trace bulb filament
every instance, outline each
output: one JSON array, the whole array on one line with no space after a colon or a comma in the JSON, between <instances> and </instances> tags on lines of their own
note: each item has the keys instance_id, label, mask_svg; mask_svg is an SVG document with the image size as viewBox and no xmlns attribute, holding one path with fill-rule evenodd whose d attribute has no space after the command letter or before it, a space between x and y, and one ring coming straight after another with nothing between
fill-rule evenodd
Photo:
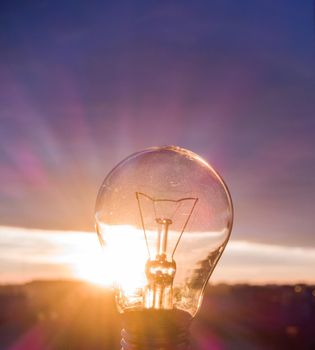
<instances>
[{"instance_id":1,"label":"bulb filament","mask_svg":"<svg viewBox=\"0 0 315 350\"><path fill-rule=\"evenodd\" d=\"M144 304L146 308L163 309L173 309L173 282L176 271L176 264L173 258L176 249L199 198L191 197L182 198L177 200L169 199L164 199L154 198L140 192L136 192L141 222L148 250L149 258L145 267L145 271L148 283L145 289L144 298ZM149 223L148 227L152 227L152 224L157 225L156 248L155 255L150 249L152 248L148 241L146 230L146 223ZM178 234L175 245L169 243L170 226L173 224L173 219L175 222L172 233L177 232ZM153 206L153 212L148 211L148 202ZM157 215L162 210L168 215L162 216ZM181 209L181 219L176 215ZM144 207L141 205L145 203Z\"/></svg>"},{"instance_id":2,"label":"bulb filament","mask_svg":"<svg viewBox=\"0 0 315 350\"><path fill-rule=\"evenodd\" d=\"M146 274L148 281L148 285L146 289L145 304L147 308L164 309L171 309L173 305L172 303L173 295L173 289L172 285L176 270L176 263L172 258L169 262L167 258L167 251L168 231L169 227L172 223L172 220L168 219L157 218L156 221L158 225L157 253L154 260L148 260L146 266Z\"/></svg>"}]
</instances>

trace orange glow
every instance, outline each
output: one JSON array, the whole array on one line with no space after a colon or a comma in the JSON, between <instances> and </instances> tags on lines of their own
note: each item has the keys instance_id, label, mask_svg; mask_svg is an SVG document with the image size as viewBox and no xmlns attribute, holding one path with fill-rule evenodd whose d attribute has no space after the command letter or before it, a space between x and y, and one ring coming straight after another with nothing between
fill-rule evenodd
<instances>
[{"instance_id":1,"label":"orange glow","mask_svg":"<svg viewBox=\"0 0 315 350\"><path fill-rule=\"evenodd\" d=\"M106 229L116 231L111 233L104 248L95 247L94 244L87 247L87 242L78 240L76 249L84 251L84 256L75 263L73 272L76 277L90 282L96 284L104 286L110 286L115 283L119 283L126 292L134 290L137 287L142 286L146 283L145 272L144 273L145 264L148 258L148 254L145 246L143 240L139 240L129 239L133 237L128 232L135 229L125 226Z\"/></svg>"},{"instance_id":2,"label":"orange glow","mask_svg":"<svg viewBox=\"0 0 315 350\"><path fill-rule=\"evenodd\" d=\"M106 266L106 261L105 257L101 252L95 251L91 251L85 253L84 259L78 261L75 265L73 270L74 276L80 279L85 280L91 283L107 287L111 286L112 278L113 278L111 270L107 268L102 270L102 267Z\"/></svg>"}]
</instances>

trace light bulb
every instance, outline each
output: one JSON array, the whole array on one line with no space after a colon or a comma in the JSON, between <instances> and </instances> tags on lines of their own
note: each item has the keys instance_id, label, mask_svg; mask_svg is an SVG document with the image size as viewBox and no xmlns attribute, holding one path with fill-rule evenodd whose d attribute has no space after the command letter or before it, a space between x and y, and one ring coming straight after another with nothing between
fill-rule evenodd
<instances>
[{"instance_id":1,"label":"light bulb","mask_svg":"<svg viewBox=\"0 0 315 350\"><path fill-rule=\"evenodd\" d=\"M168 328L176 323L178 329L185 328L200 307L206 285L228 241L232 227L233 215L232 201L228 190L221 177L207 162L193 152L174 146L150 148L130 156L117 165L106 177L99 191L97 199L95 216L97 231L100 241L104 245L106 266L101 267L111 271L118 309L129 322L129 329L144 317L143 328L152 327ZM152 330L147 329L151 334L149 338L142 341L148 348L154 348L148 339L152 338ZM160 335L156 348L167 349ZM125 334L125 338L132 338L129 342L135 344L141 340L135 339ZM174 350L180 339L172 345ZM142 348L135 345L132 349ZM162 322L165 326L156 326Z\"/></svg>"}]
</instances>

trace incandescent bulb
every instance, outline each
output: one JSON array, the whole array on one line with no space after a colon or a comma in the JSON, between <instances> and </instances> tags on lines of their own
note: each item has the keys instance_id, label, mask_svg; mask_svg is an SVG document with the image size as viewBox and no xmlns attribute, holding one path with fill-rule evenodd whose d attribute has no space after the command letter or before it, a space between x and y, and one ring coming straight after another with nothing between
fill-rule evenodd
<instances>
[{"instance_id":1,"label":"incandescent bulb","mask_svg":"<svg viewBox=\"0 0 315 350\"><path fill-rule=\"evenodd\" d=\"M98 235L108 257L108 266L103 267L114 272L114 285L118 309L129 321L129 327L143 317L147 319L147 327L154 327L150 320L154 320L156 328L158 322L163 322L166 329L171 325L181 324L177 328L183 328L196 313L201 303L204 290L209 278L221 255L230 236L233 218L233 209L230 195L226 186L221 178L206 161L192 152L178 147L168 146L150 148L132 155L117 165L106 177L100 189L97 199L95 217ZM125 339L125 348L142 349L134 345L143 341L143 348L155 348L148 340L141 340L139 334L134 337L126 335L133 347ZM156 348L167 349L160 334L158 340L151 340L156 342ZM174 341L173 350L181 340Z\"/></svg>"}]
</instances>

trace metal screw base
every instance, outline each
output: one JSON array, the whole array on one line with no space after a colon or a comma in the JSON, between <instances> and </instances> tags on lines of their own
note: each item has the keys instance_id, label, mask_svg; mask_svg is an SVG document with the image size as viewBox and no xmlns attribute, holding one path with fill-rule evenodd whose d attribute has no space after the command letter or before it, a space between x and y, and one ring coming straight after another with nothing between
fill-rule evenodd
<instances>
[{"instance_id":1,"label":"metal screw base","mask_svg":"<svg viewBox=\"0 0 315 350\"><path fill-rule=\"evenodd\" d=\"M121 350L190 350L189 331L190 323L192 319L191 315L186 312L179 310L161 310L147 309L149 310L127 312L122 316L123 328L121 332Z\"/></svg>"}]
</instances>

